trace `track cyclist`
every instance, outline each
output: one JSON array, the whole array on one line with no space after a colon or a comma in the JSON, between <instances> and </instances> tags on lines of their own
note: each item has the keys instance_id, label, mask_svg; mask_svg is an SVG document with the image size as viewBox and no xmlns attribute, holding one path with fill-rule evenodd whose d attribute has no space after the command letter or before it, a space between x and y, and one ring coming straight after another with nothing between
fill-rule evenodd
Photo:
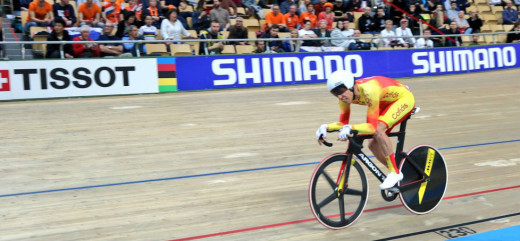
<instances>
[{"instance_id":1,"label":"track cyclist","mask_svg":"<svg viewBox=\"0 0 520 241\"><path fill-rule=\"evenodd\" d=\"M327 81L328 90L339 99L340 113L339 122L321 125L316 132L318 142L320 145L324 142L320 137L321 135L325 141L327 132L340 131L338 140L342 141L346 141L352 130L357 130L360 135L374 135L369 144L369 148L378 160L385 165L389 169L389 173L384 181L380 186L381 190L390 188L403 179L403 175L397 167L391 141L387 135L392 129L395 126L404 120L410 115L415 105L415 100L413 95L407 86L393 79L381 76L369 77L355 80L352 74L344 70L339 70L332 73ZM367 123L353 125L349 123L351 104L367 105Z\"/></svg>"}]
</instances>

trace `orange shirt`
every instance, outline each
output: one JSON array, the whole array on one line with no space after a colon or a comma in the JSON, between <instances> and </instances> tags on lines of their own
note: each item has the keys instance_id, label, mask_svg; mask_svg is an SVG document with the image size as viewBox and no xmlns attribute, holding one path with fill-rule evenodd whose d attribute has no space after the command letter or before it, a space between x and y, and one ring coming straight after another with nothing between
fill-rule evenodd
<instances>
[{"instance_id":1,"label":"orange shirt","mask_svg":"<svg viewBox=\"0 0 520 241\"><path fill-rule=\"evenodd\" d=\"M320 12L318 16L318 20L320 20L325 19L327 22L327 28L325 29L332 30L333 26L334 14L332 11L328 17L327 18L327 14L324 12Z\"/></svg>"},{"instance_id":2,"label":"orange shirt","mask_svg":"<svg viewBox=\"0 0 520 241\"><path fill-rule=\"evenodd\" d=\"M142 5L140 4L136 4L134 5L129 5L126 7L125 8L126 11L130 11L135 13L136 18L139 20L141 20L142 10Z\"/></svg>"},{"instance_id":3,"label":"orange shirt","mask_svg":"<svg viewBox=\"0 0 520 241\"><path fill-rule=\"evenodd\" d=\"M106 15L106 18L113 23L116 23L116 25L119 21L119 15L121 11L121 5L117 4L114 6L110 3L107 4L103 6L105 15Z\"/></svg>"},{"instance_id":4,"label":"orange shirt","mask_svg":"<svg viewBox=\"0 0 520 241\"><path fill-rule=\"evenodd\" d=\"M286 23L287 27L291 30L296 28L296 27L300 22L299 18L297 14L293 14L295 15L291 17L289 12L284 15L284 20Z\"/></svg>"},{"instance_id":5,"label":"orange shirt","mask_svg":"<svg viewBox=\"0 0 520 241\"><path fill-rule=\"evenodd\" d=\"M97 4L93 3L92 4L91 8L88 8L86 1L85 3L81 4L78 9L78 13L82 13L85 20L91 20L95 19L97 13L101 13L101 9Z\"/></svg>"},{"instance_id":6,"label":"orange shirt","mask_svg":"<svg viewBox=\"0 0 520 241\"><path fill-rule=\"evenodd\" d=\"M301 24L303 27L304 23L303 24L304 20L310 20L311 22L311 28L316 28L317 24L317 16L314 14L307 11L307 12L302 13L300 17Z\"/></svg>"},{"instance_id":7,"label":"orange shirt","mask_svg":"<svg viewBox=\"0 0 520 241\"><path fill-rule=\"evenodd\" d=\"M269 28L269 25L267 24L273 24L271 25L278 24L285 24L284 15L280 13L279 13L275 16L273 12L270 12L266 14L265 18L266 22L264 30Z\"/></svg>"},{"instance_id":8,"label":"orange shirt","mask_svg":"<svg viewBox=\"0 0 520 241\"><path fill-rule=\"evenodd\" d=\"M47 13L52 12L53 10L52 5L46 1L42 2L44 3L43 7L40 7L38 1L34 1L29 4L29 12L34 12L35 18L42 20L44 20ZM27 22L28 22L32 21L29 14L27 18Z\"/></svg>"}]
</instances>

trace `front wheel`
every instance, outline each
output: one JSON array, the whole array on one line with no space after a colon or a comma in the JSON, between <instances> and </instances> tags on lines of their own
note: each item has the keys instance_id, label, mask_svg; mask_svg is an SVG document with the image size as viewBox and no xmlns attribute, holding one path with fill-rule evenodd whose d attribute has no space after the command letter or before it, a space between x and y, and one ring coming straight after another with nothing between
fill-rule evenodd
<instances>
[{"instance_id":1,"label":"front wheel","mask_svg":"<svg viewBox=\"0 0 520 241\"><path fill-rule=\"evenodd\" d=\"M439 151L432 146L424 145L420 145L411 149L401 163L400 169L404 176L403 180L399 183L400 189L400 199L404 206L411 212L415 214L426 214L432 211L439 205L443 198L446 191L448 180L448 172L445 160ZM424 180L424 178L419 169L429 176L429 180Z\"/></svg>"},{"instance_id":2,"label":"front wheel","mask_svg":"<svg viewBox=\"0 0 520 241\"><path fill-rule=\"evenodd\" d=\"M368 194L368 184L366 176L362 168L357 161L353 158L344 179L344 188L341 193L338 189L344 167L347 163L347 154L333 154L322 161L316 168L311 179L309 189L309 201L312 212L319 222L326 227L332 229L340 229L345 228L354 223L361 214L366 205Z\"/></svg>"}]
</instances>

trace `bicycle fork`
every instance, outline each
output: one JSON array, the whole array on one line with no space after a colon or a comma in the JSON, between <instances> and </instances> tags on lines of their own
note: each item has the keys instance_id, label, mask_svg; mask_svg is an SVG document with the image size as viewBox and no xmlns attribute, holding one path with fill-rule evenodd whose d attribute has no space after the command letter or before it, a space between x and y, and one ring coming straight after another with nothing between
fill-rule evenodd
<instances>
[{"instance_id":1,"label":"bicycle fork","mask_svg":"<svg viewBox=\"0 0 520 241\"><path fill-rule=\"evenodd\" d=\"M351 166L354 164L353 156L350 152L348 155L347 153L347 159L342 162L341 169L336 182L337 188L336 193L337 191L337 197L339 198L344 192L344 191L348 186L348 178L350 171Z\"/></svg>"}]
</instances>

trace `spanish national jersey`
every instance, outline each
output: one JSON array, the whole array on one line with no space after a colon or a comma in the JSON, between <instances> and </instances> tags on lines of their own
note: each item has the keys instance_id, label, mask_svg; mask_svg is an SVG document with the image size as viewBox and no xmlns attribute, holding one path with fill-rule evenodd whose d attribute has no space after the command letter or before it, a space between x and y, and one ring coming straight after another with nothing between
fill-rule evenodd
<instances>
[{"instance_id":1,"label":"spanish national jersey","mask_svg":"<svg viewBox=\"0 0 520 241\"><path fill-rule=\"evenodd\" d=\"M351 125L353 130L357 130L361 134L374 134L377 129L378 122L382 122L387 126L388 131L407 117L411 112L415 105L414 96L405 85L393 79L381 76L374 76L355 80L359 90L359 98L351 103L367 106L367 123ZM340 115L339 122L332 123L328 125L328 130L333 131L341 129L345 125L349 123L350 111L350 105L339 100L340 110Z\"/></svg>"}]
</instances>

